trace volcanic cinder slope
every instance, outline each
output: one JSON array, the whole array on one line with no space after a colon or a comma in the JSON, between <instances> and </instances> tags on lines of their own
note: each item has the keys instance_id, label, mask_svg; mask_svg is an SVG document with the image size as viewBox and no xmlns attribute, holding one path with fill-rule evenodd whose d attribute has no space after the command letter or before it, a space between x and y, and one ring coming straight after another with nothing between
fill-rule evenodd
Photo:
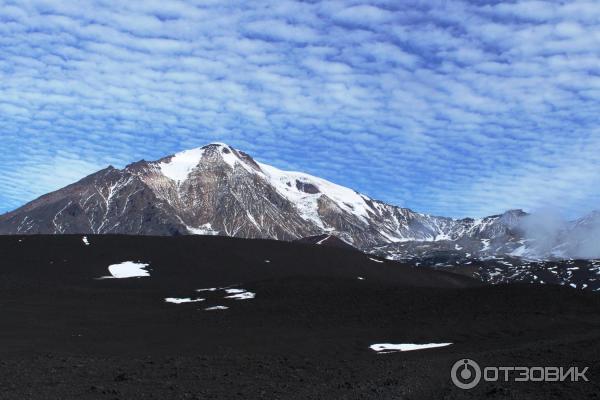
<instances>
[{"instance_id":1,"label":"volcanic cinder slope","mask_svg":"<svg viewBox=\"0 0 600 400\"><path fill-rule=\"evenodd\" d=\"M377 258L351 249L311 244L205 236L164 237L107 235L0 236L0 306L2 322L0 333L0 398L5 399L275 399L327 399L592 398L598 393L600 349L600 296L563 287L542 285L509 285L487 286L467 277ZM466 392L451 385L450 366L467 356L484 366L527 365L589 367L588 382L523 383L483 382L475 389ZM412 348L431 343L452 343L444 347L379 355L371 347L381 343L406 344ZM116 279L125 267L135 277Z\"/></svg>"}]
</instances>

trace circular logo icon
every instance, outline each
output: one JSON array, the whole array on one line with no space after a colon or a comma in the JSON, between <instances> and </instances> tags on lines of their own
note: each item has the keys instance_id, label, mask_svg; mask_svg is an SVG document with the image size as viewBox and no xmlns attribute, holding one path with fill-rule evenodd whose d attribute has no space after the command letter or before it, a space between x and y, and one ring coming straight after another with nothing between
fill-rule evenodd
<instances>
[{"instance_id":1,"label":"circular logo icon","mask_svg":"<svg viewBox=\"0 0 600 400\"><path fill-rule=\"evenodd\" d=\"M454 385L461 389L467 390L476 387L481 379L481 370L478 364L474 361L470 359L461 359L454 364L451 370L451 378Z\"/></svg>"}]
</instances>

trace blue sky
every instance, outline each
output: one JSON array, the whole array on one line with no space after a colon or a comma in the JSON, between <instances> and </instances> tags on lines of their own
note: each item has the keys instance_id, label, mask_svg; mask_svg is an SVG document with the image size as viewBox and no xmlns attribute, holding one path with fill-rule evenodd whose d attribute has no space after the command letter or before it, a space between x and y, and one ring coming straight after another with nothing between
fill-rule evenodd
<instances>
[{"instance_id":1,"label":"blue sky","mask_svg":"<svg viewBox=\"0 0 600 400\"><path fill-rule=\"evenodd\" d=\"M417 1L292 1L282 0L128 1L0 0L0 212L8 211L44 193L63 186L110 164L119 167L140 159L153 160L176 151L220 140L244 150L259 160L281 168L304 171L353 188L379 199L427 213L459 217L490 215L513 207L534 211L553 206L570 218L600 207L600 4L596 0L560 2L528 1L505 2Z\"/></svg>"}]
</instances>

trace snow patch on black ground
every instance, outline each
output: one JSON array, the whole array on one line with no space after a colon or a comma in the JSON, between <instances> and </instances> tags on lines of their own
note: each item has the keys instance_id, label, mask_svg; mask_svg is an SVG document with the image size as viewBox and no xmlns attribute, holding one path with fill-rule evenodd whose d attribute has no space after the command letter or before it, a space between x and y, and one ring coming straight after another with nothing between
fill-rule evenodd
<instances>
[{"instance_id":1,"label":"snow patch on black ground","mask_svg":"<svg viewBox=\"0 0 600 400\"><path fill-rule=\"evenodd\" d=\"M109 265L108 269L111 274L111 277L119 279L126 278L132 278L147 277L151 275L146 269L150 264L128 261L117 264Z\"/></svg>"},{"instance_id":2,"label":"snow patch on black ground","mask_svg":"<svg viewBox=\"0 0 600 400\"><path fill-rule=\"evenodd\" d=\"M17 246L14 238L0 238L1 263L0 296L3 324L0 357L0 399L45 399L152 398L159 399L228 398L335 399L441 399L502 397L521 398L590 398L597 393L598 363L600 356L600 296L596 293L558 285L520 284L488 285L455 273L391 261L376 263L354 250L261 240L245 240L212 236L158 237L89 236L92 247L83 246L81 235L67 236L32 236ZM471 358L483 365L576 365L589 368L590 384L565 382L548 384L484 383L467 393L452 386L448 371L457 360ZM99 280L89 278L106 274L107 267L123 260L139 260L151 266L151 278ZM374 344L425 344L452 341L450 346L420 351L404 351L384 357L368 347ZM253 300L225 299L231 289L258 294ZM206 298L195 304L166 304L163 299ZM586 269L570 270L574 276Z\"/></svg>"},{"instance_id":3,"label":"snow patch on black ground","mask_svg":"<svg viewBox=\"0 0 600 400\"><path fill-rule=\"evenodd\" d=\"M241 292L237 292L228 296L225 296L225 299L229 299L244 300L254 299L257 295L255 293L242 290ZM232 292L227 292L230 293Z\"/></svg>"},{"instance_id":4,"label":"snow patch on black ground","mask_svg":"<svg viewBox=\"0 0 600 400\"><path fill-rule=\"evenodd\" d=\"M165 302L170 303L177 304L188 303L201 302L206 300L203 298L198 298L194 299L190 298L174 298L170 297L168 298L164 298Z\"/></svg>"},{"instance_id":5,"label":"snow patch on black ground","mask_svg":"<svg viewBox=\"0 0 600 400\"><path fill-rule=\"evenodd\" d=\"M444 347L452 345L452 343L435 343L419 344L407 343L399 344L383 343L378 344L374 344L369 347L376 352L383 354L391 353L396 352L405 352L409 351L422 350Z\"/></svg>"},{"instance_id":6,"label":"snow patch on black ground","mask_svg":"<svg viewBox=\"0 0 600 400\"><path fill-rule=\"evenodd\" d=\"M229 308L230 307L224 306L211 306L213 307L208 307L203 310L207 311L220 310L225 310Z\"/></svg>"}]
</instances>

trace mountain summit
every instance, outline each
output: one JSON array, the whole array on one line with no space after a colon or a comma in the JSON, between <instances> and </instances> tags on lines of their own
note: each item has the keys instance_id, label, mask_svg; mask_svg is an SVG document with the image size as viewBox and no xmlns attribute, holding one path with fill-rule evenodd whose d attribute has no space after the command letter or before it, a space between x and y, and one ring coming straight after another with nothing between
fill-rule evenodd
<instances>
[{"instance_id":1,"label":"mountain summit","mask_svg":"<svg viewBox=\"0 0 600 400\"><path fill-rule=\"evenodd\" d=\"M412 243L419 243L419 249L430 248L433 243L440 244L445 250L447 246L466 248L472 254L481 256L524 252L524 242L519 228L520 222L527 214L519 210L480 219L455 219L426 215L378 201L356 191L304 173L284 171L255 161L251 156L226 144L212 143L202 147L185 151L154 161L139 161L120 169L108 167L58 191L47 194L0 218L0 234L65 234L70 233L93 234L175 235L202 234L289 240L324 234L334 235L362 250L373 251L395 258L409 257L416 250Z\"/></svg>"}]
</instances>

